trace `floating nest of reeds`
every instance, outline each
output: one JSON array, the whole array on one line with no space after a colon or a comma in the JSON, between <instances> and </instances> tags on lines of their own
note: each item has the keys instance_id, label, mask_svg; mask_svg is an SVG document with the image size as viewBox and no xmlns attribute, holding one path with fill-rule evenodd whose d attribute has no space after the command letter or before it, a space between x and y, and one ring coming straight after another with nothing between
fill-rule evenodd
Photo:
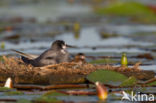
<instances>
[{"instance_id":1,"label":"floating nest of reeds","mask_svg":"<svg viewBox=\"0 0 156 103\"><path fill-rule=\"evenodd\" d=\"M43 67L32 67L34 66L24 64L21 60L17 58L11 57L8 58L4 56L1 61L0 64L0 82L4 82L8 77L11 77L14 81L14 83L18 83L35 84L46 84L44 85L51 84L72 83L82 83L86 82L85 77L90 73L95 71L99 69L104 69L116 71L126 75L127 76L134 76L138 79L143 80L147 80L153 78L155 75L156 74L152 71L148 71L142 70L139 68L139 64L141 63L136 63L133 67L129 68L130 67L113 66L109 65L95 65L87 63L83 64L76 63L74 62L57 64L55 65L50 65Z\"/></svg>"}]
</instances>

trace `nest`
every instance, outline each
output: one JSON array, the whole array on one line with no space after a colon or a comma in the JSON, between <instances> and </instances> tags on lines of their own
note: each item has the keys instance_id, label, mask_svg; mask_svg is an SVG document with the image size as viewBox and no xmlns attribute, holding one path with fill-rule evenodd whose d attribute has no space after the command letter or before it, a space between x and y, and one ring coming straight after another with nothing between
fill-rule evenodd
<instances>
[{"instance_id":1,"label":"nest","mask_svg":"<svg viewBox=\"0 0 156 103\"><path fill-rule=\"evenodd\" d=\"M14 79L15 83L19 83L44 84L52 84L57 83L55 84L64 83L81 83L85 82L85 76L90 73L100 69L117 71L128 76L134 76L139 79L144 80L150 79L154 77L155 73L152 71L145 71L140 69L139 66L140 63L136 63L133 67L129 68L130 67L113 66L109 65L95 65L87 63L81 64L74 62L64 63L52 65L50 65L42 67L32 67L34 66L24 64L20 59L12 57L8 58L4 56L3 57L0 63L0 81L4 81L7 79L5 78L11 77Z\"/></svg>"}]
</instances>

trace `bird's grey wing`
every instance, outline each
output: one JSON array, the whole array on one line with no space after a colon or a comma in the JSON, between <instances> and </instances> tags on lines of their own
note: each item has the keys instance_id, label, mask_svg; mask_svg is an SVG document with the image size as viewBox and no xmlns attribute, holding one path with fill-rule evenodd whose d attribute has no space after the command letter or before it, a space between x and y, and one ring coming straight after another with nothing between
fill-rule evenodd
<instances>
[{"instance_id":1,"label":"bird's grey wing","mask_svg":"<svg viewBox=\"0 0 156 103\"><path fill-rule=\"evenodd\" d=\"M37 63L42 66L46 65L55 64L57 63L57 56L58 56L56 51L50 50L48 50L46 51L39 56L39 57L35 59L36 63Z\"/></svg>"},{"instance_id":2,"label":"bird's grey wing","mask_svg":"<svg viewBox=\"0 0 156 103\"><path fill-rule=\"evenodd\" d=\"M25 53L12 49L10 50L13 51L22 56L29 59L34 59L38 57L37 55L29 54Z\"/></svg>"}]
</instances>

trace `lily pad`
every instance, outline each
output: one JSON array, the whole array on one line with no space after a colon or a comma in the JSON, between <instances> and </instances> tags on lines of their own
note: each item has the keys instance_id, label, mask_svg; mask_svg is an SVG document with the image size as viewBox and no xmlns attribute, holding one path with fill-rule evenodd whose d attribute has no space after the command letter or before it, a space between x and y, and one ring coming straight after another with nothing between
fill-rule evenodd
<instances>
[{"instance_id":1,"label":"lily pad","mask_svg":"<svg viewBox=\"0 0 156 103\"><path fill-rule=\"evenodd\" d=\"M104 59L94 60L89 63L93 64L108 64L117 63L119 62L108 58L106 59Z\"/></svg>"},{"instance_id":2,"label":"lily pad","mask_svg":"<svg viewBox=\"0 0 156 103\"><path fill-rule=\"evenodd\" d=\"M156 86L156 81L152 82L147 84L149 86Z\"/></svg>"},{"instance_id":3,"label":"lily pad","mask_svg":"<svg viewBox=\"0 0 156 103\"><path fill-rule=\"evenodd\" d=\"M148 7L143 4L136 2L120 2L112 4L107 7L100 8L96 9L96 13L101 14L109 14L113 15L126 16L141 16L139 15L143 16L150 15L154 15L154 12L148 8Z\"/></svg>"},{"instance_id":4,"label":"lily pad","mask_svg":"<svg viewBox=\"0 0 156 103\"><path fill-rule=\"evenodd\" d=\"M114 15L112 16L116 15L114 16L132 17L132 20L137 22L150 23L155 23L156 21L156 16L152 10L148 7L145 5L138 2L117 2L119 3L115 3L110 5L106 7L107 6L103 7L99 7L95 9L95 13L102 15Z\"/></svg>"},{"instance_id":5,"label":"lily pad","mask_svg":"<svg viewBox=\"0 0 156 103\"><path fill-rule=\"evenodd\" d=\"M97 71L90 73L87 77L88 80L94 82L98 81L105 84L119 85L120 84L124 81L128 79L129 78L124 75L120 73L114 71L108 70L97 70Z\"/></svg>"},{"instance_id":6,"label":"lily pad","mask_svg":"<svg viewBox=\"0 0 156 103\"><path fill-rule=\"evenodd\" d=\"M34 101L37 103L62 103L62 101L58 100L55 98L54 98L47 96L42 96L40 97L35 99Z\"/></svg>"},{"instance_id":7,"label":"lily pad","mask_svg":"<svg viewBox=\"0 0 156 103\"><path fill-rule=\"evenodd\" d=\"M100 33L100 34L102 38L106 39L109 38L114 37L118 37L119 35L118 34L114 34L103 32Z\"/></svg>"},{"instance_id":8,"label":"lily pad","mask_svg":"<svg viewBox=\"0 0 156 103\"><path fill-rule=\"evenodd\" d=\"M121 87L132 86L136 84L137 83L137 79L133 76L130 77L126 80L121 83L120 85Z\"/></svg>"},{"instance_id":9,"label":"lily pad","mask_svg":"<svg viewBox=\"0 0 156 103\"><path fill-rule=\"evenodd\" d=\"M33 103L29 100L25 99L20 99L16 102L19 103Z\"/></svg>"},{"instance_id":10,"label":"lily pad","mask_svg":"<svg viewBox=\"0 0 156 103\"><path fill-rule=\"evenodd\" d=\"M24 93L20 91L9 91L11 92L6 92L5 95L23 95Z\"/></svg>"},{"instance_id":11,"label":"lily pad","mask_svg":"<svg viewBox=\"0 0 156 103\"><path fill-rule=\"evenodd\" d=\"M54 90L50 91L49 91L40 97L35 99L34 101L36 102L43 103L54 103L52 102L57 103L62 103L62 101L57 99L56 97L59 96L66 96L66 94L58 92Z\"/></svg>"},{"instance_id":12,"label":"lily pad","mask_svg":"<svg viewBox=\"0 0 156 103\"><path fill-rule=\"evenodd\" d=\"M49 91L42 96L68 96L66 94L58 92L54 90L50 91Z\"/></svg>"},{"instance_id":13,"label":"lily pad","mask_svg":"<svg viewBox=\"0 0 156 103\"><path fill-rule=\"evenodd\" d=\"M5 87L0 87L0 92L3 92L13 90L13 89Z\"/></svg>"}]
</instances>

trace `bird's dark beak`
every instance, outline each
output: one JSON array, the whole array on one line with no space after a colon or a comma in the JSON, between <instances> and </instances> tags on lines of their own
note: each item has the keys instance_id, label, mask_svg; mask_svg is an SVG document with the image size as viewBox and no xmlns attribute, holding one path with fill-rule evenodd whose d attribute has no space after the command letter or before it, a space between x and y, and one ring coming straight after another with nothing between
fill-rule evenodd
<instances>
[{"instance_id":1,"label":"bird's dark beak","mask_svg":"<svg viewBox=\"0 0 156 103\"><path fill-rule=\"evenodd\" d=\"M76 46L66 44L66 47L71 48L79 48Z\"/></svg>"}]
</instances>

